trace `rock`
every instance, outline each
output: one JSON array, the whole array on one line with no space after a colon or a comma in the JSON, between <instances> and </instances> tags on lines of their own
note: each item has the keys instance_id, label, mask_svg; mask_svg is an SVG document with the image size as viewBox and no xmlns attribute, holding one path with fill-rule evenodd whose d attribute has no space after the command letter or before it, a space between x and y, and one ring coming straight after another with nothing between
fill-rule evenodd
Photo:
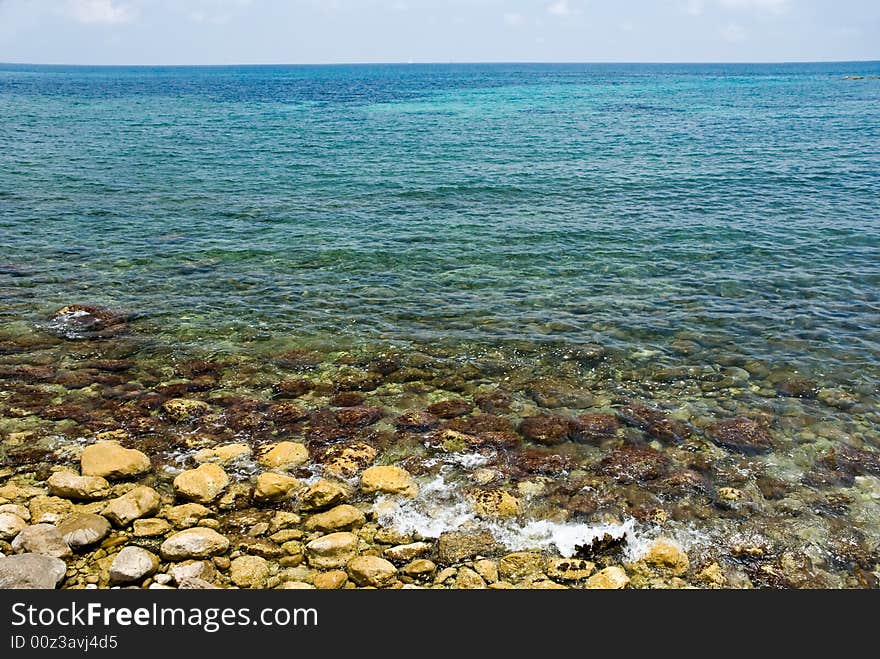
<instances>
[{"instance_id":1,"label":"rock","mask_svg":"<svg viewBox=\"0 0 880 659\"><path fill-rule=\"evenodd\" d=\"M687 555L681 546L668 538L660 537L651 544L643 560L650 565L668 570L675 576L681 576L688 572L689 566L689 560Z\"/></svg>"},{"instance_id":2,"label":"rock","mask_svg":"<svg viewBox=\"0 0 880 659\"><path fill-rule=\"evenodd\" d=\"M0 540L4 540L9 541L16 537L22 530L28 526L27 522L17 515L6 512L0 513Z\"/></svg>"},{"instance_id":3,"label":"rock","mask_svg":"<svg viewBox=\"0 0 880 659\"><path fill-rule=\"evenodd\" d=\"M551 579L563 581L578 581L589 578L595 569L595 563L581 559L552 558L547 561L546 570L547 576Z\"/></svg>"},{"instance_id":4,"label":"rock","mask_svg":"<svg viewBox=\"0 0 880 659\"><path fill-rule=\"evenodd\" d=\"M224 469L215 463L204 463L197 468L180 473L173 481L174 490L177 495L198 503L209 503L218 497L229 484L229 478Z\"/></svg>"},{"instance_id":5,"label":"rock","mask_svg":"<svg viewBox=\"0 0 880 659\"><path fill-rule=\"evenodd\" d=\"M343 570L332 570L327 572L322 572L316 575L313 580L313 584L316 589L332 590L343 589L348 580L348 574Z\"/></svg>"},{"instance_id":6,"label":"rock","mask_svg":"<svg viewBox=\"0 0 880 659\"><path fill-rule=\"evenodd\" d=\"M777 393L781 396L803 398L815 398L819 392L819 387L815 381L801 376L791 376L783 379L776 384Z\"/></svg>"},{"instance_id":7,"label":"rock","mask_svg":"<svg viewBox=\"0 0 880 659\"><path fill-rule=\"evenodd\" d=\"M610 476L623 483L642 482L658 478L664 474L668 464L668 460L664 454L648 446L625 445L612 451L600 461L598 473Z\"/></svg>"},{"instance_id":8,"label":"rock","mask_svg":"<svg viewBox=\"0 0 880 659\"><path fill-rule=\"evenodd\" d=\"M56 524L75 511L72 501L54 496L39 495L32 498L28 504L31 516L32 523L36 524L41 523Z\"/></svg>"},{"instance_id":9,"label":"rock","mask_svg":"<svg viewBox=\"0 0 880 659\"><path fill-rule=\"evenodd\" d=\"M250 457L252 453L251 448L246 444L240 443L236 443L217 447L201 449L194 454L193 458L198 463L207 463L211 462L226 466L239 461L244 460Z\"/></svg>"},{"instance_id":10,"label":"rock","mask_svg":"<svg viewBox=\"0 0 880 659\"><path fill-rule=\"evenodd\" d=\"M185 421L203 416L210 411L210 406L206 403L199 400L180 398L175 398L165 402L162 406L164 412L171 420L179 422Z\"/></svg>"},{"instance_id":11,"label":"rock","mask_svg":"<svg viewBox=\"0 0 880 659\"><path fill-rule=\"evenodd\" d=\"M439 425L439 419L435 416L427 412L421 411L411 411L398 416L394 421L394 426L400 430L414 432L423 432L434 428Z\"/></svg>"},{"instance_id":12,"label":"rock","mask_svg":"<svg viewBox=\"0 0 880 659\"><path fill-rule=\"evenodd\" d=\"M320 569L334 569L344 567L358 553L358 538L355 534L348 532L337 532L317 538L306 545L306 555L310 566Z\"/></svg>"},{"instance_id":13,"label":"rock","mask_svg":"<svg viewBox=\"0 0 880 659\"><path fill-rule=\"evenodd\" d=\"M277 588L282 589L302 589L304 590L315 589L315 586L306 582L296 581L286 581Z\"/></svg>"},{"instance_id":14,"label":"rock","mask_svg":"<svg viewBox=\"0 0 880 659\"><path fill-rule=\"evenodd\" d=\"M137 486L125 494L115 499L111 500L101 513L115 525L119 527L125 527L136 519L155 514L159 509L161 501L159 494L152 488L144 486Z\"/></svg>"},{"instance_id":15,"label":"rock","mask_svg":"<svg viewBox=\"0 0 880 659\"><path fill-rule=\"evenodd\" d=\"M200 579L209 582L214 581L217 575L216 569L212 561L202 560L195 561L189 560L171 566L169 571L171 576L176 583L180 584L189 579Z\"/></svg>"},{"instance_id":16,"label":"rock","mask_svg":"<svg viewBox=\"0 0 880 659\"><path fill-rule=\"evenodd\" d=\"M11 546L15 553L33 553L58 558L65 558L72 555L71 549L57 528L50 524L37 524L23 529L12 542Z\"/></svg>"},{"instance_id":17,"label":"rock","mask_svg":"<svg viewBox=\"0 0 880 659\"><path fill-rule=\"evenodd\" d=\"M771 450L773 446L771 437L763 427L755 421L744 417L735 417L718 421L708 428L708 435L715 444L727 449L747 454L763 453Z\"/></svg>"},{"instance_id":18,"label":"rock","mask_svg":"<svg viewBox=\"0 0 880 659\"><path fill-rule=\"evenodd\" d=\"M178 588L181 590L186 590L191 589L196 590L219 589L219 587L202 579L196 578L189 578L191 579L186 579L180 582Z\"/></svg>"},{"instance_id":19,"label":"rock","mask_svg":"<svg viewBox=\"0 0 880 659\"><path fill-rule=\"evenodd\" d=\"M328 474L344 479L350 479L374 461L378 453L375 448L363 442L354 442L349 444L333 446L326 451L323 457L324 470Z\"/></svg>"},{"instance_id":20,"label":"rock","mask_svg":"<svg viewBox=\"0 0 880 659\"><path fill-rule=\"evenodd\" d=\"M554 589L568 589L567 586L557 583L547 579L543 579L531 582L530 582L524 587L535 590Z\"/></svg>"},{"instance_id":21,"label":"rock","mask_svg":"<svg viewBox=\"0 0 880 659\"><path fill-rule=\"evenodd\" d=\"M319 510L331 507L345 501L348 495L347 490L340 485L324 479L320 479L310 486L300 498L301 509L306 511Z\"/></svg>"},{"instance_id":22,"label":"rock","mask_svg":"<svg viewBox=\"0 0 880 659\"><path fill-rule=\"evenodd\" d=\"M488 586L479 574L473 570L467 567L463 567L459 569L454 582L454 587L457 589L484 589Z\"/></svg>"},{"instance_id":23,"label":"rock","mask_svg":"<svg viewBox=\"0 0 880 659\"><path fill-rule=\"evenodd\" d=\"M80 476L74 473L65 471L59 471L52 474L47 482L50 494L71 499L86 500L101 499L110 495L110 484L105 478L98 476Z\"/></svg>"},{"instance_id":24,"label":"rock","mask_svg":"<svg viewBox=\"0 0 880 659\"><path fill-rule=\"evenodd\" d=\"M295 513L287 511L276 511L270 521L269 531L273 533L299 525L301 520L300 516Z\"/></svg>"},{"instance_id":25,"label":"rock","mask_svg":"<svg viewBox=\"0 0 880 659\"><path fill-rule=\"evenodd\" d=\"M469 496L471 500L473 508L478 516L492 518L504 518L517 516L522 512L520 501L512 495L502 490L481 490L469 491Z\"/></svg>"},{"instance_id":26,"label":"rock","mask_svg":"<svg viewBox=\"0 0 880 659\"><path fill-rule=\"evenodd\" d=\"M436 576L434 582L436 584L442 584L447 581L453 577L457 574L457 569L452 567L448 567L441 570Z\"/></svg>"},{"instance_id":27,"label":"rock","mask_svg":"<svg viewBox=\"0 0 880 659\"><path fill-rule=\"evenodd\" d=\"M363 513L353 506L347 504L343 504L335 507L328 511L313 515L306 520L305 525L305 531L315 531L315 530L327 532L348 530L362 526L366 521Z\"/></svg>"},{"instance_id":28,"label":"rock","mask_svg":"<svg viewBox=\"0 0 880 659\"><path fill-rule=\"evenodd\" d=\"M416 579L425 578L433 575L437 567L435 563L426 559L415 559L401 568L401 572L408 576Z\"/></svg>"},{"instance_id":29,"label":"rock","mask_svg":"<svg viewBox=\"0 0 880 659\"><path fill-rule=\"evenodd\" d=\"M594 413L581 415L575 418L571 425L571 438L578 443L591 443L596 444L606 439L614 437L621 425L616 416L608 414Z\"/></svg>"},{"instance_id":30,"label":"rock","mask_svg":"<svg viewBox=\"0 0 880 659\"><path fill-rule=\"evenodd\" d=\"M262 589L266 587L266 583L269 575L269 569L268 562L263 558L256 556L247 555L238 557L232 560L230 567L230 577L233 583L241 588Z\"/></svg>"},{"instance_id":31,"label":"rock","mask_svg":"<svg viewBox=\"0 0 880 659\"><path fill-rule=\"evenodd\" d=\"M399 467L390 465L386 466L376 466L366 469L361 475L361 490L367 494L381 493L394 494L399 494L410 497L415 497L418 493L418 486L412 476L405 470Z\"/></svg>"},{"instance_id":32,"label":"rock","mask_svg":"<svg viewBox=\"0 0 880 659\"><path fill-rule=\"evenodd\" d=\"M722 588L726 587L728 582L723 570L717 562L713 562L702 569L697 575L698 580L713 588Z\"/></svg>"},{"instance_id":33,"label":"rock","mask_svg":"<svg viewBox=\"0 0 880 659\"><path fill-rule=\"evenodd\" d=\"M629 585L630 580L623 569L617 566L611 566L605 568L588 579L585 584L588 589L621 589L625 588Z\"/></svg>"},{"instance_id":34,"label":"rock","mask_svg":"<svg viewBox=\"0 0 880 659\"><path fill-rule=\"evenodd\" d=\"M200 504L191 503L171 507L165 510L160 515L167 520L177 529L188 528L197 525L200 520L209 517L212 513L210 509Z\"/></svg>"},{"instance_id":35,"label":"rock","mask_svg":"<svg viewBox=\"0 0 880 659\"><path fill-rule=\"evenodd\" d=\"M67 568L63 560L58 558L34 553L26 553L16 556L0 557L0 589L53 589L64 579Z\"/></svg>"},{"instance_id":36,"label":"rock","mask_svg":"<svg viewBox=\"0 0 880 659\"><path fill-rule=\"evenodd\" d=\"M570 420L564 416L553 414L545 414L524 418L520 424L519 431L526 439L545 445L558 445L568 440L571 432L572 425Z\"/></svg>"},{"instance_id":37,"label":"rock","mask_svg":"<svg viewBox=\"0 0 880 659\"><path fill-rule=\"evenodd\" d=\"M444 564L453 564L482 555L491 555L498 550L499 545L490 533L482 531L471 532L465 531L447 531L440 535L437 545L437 552L438 560Z\"/></svg>"},{"instance_id":38,"label":"rock","mask_svg":"<svg viewBox=\"0 0 880 659\"><path fill-rule=\"evenodd\" d=\"M542 554L535 552L516 552L507 555L501 558L498 564L498 572L501 579L514 583L522 581L527 578L533 578L543 574L545 567L545 558Z\"/></svg>"},{"instance_id":39,"label":"rock","mask_svg":"<svg viewBox=\"0 0 880 659\"><path fill-rule=\"evenodd\" d=\"M171 524L164 519L158 518L148 518L146 519L138 519L133 522L133 533L134 537L156 537L164 535L171 530Z\"/></svg>"},{"instance_id":40,"label":"rock","mask_svg":"<svg viewBox=\"0 0 880 659\"><path fill-rule=\"evenodd\" d=\"M0 513L10 513L19 517L28 523L31 519L31 515L29 510L24 506L16 504L4 504L0 506Z\"/></svg>"},{"instance_id":41,"label":"rock","mask_svg":"<svg viewBox=\"0 0 880 659\"><path fill-rule=\"evenodd\" d=\"M395 581L397 570L391 562L375 556L359 556L351 559L345 567L349 576L359 587L372 586L378 588L389 586Z\"/></svg>"},{"instance_id":42,"label":"rock","mask_svg":"<svg viewBox=\"0 0 880 659\"><path fill-rule=\"evenodd\" d=\"M309 453L304 444L287 441L283 441L269 446L267 450L259 456L258 461L260 465L269 469L291 470L303 465L309 461Z\"/></svg>"},{"instance_id":43,"label":"rock","mask_svg":"<svg viewBox=\"0 0 880 659\"><path fill-rule=\"evenodd\" d=\"M483 412L491 414L505 413L509 411L512 401L511 395L499 389L491 392L480 393L475 396L475 401L478 406Z\"/></svg>"},{"instance_id":44,"label":"rock","mask_svg":"<svg viewBox=\"0 0 880 659\"><path fill-rule=\"evenodd\" d=\"M109 574L111 583L124 584L137 582L155 573L159 565L158 557L143 548L132 546L126 546L115 557L110 567Z\"/></svg>"},{"instance_id":45,"label":"rock","mask_svg":"<svg viewBox=\"0 0 880 659\"><path fill-rule=\"evenodd\" d=\"M462 399L451 399L438 402L431 405L427 408L427 412L437 417L445 419L449 419L466 415L471 413L474 408L473 404Z\"/></svg>"},{"instance_id":46,"label":"rock","mask_svg":"<svg viewBox=\"0 0 880 659\"><path fill-rule=\"evenodd\" d=\"M336 407L354 407L362 405L365 401L367 397L363 394L358 392L342 392L332 397L330 401L330 405Z\"/></svg>"},{"instance_id":47,"label":"rock","mask_svg":"<svg viewBox=\"0 0 880 659\"><path fill-rule=\"evenodd\" d=\"M97 339L109 338L123 333L126 329L126 316L104 307L92 305L73 304L62 307L54 312L47 328L57 336L70 340Z\"/></svg>"},{"instance_id":48,"label":"rock","mask_svg":"<svg viewBox=\"0 0 880 659\"><path fill-rule=\"evenodd\" d=\"M176 561L190 559L201 559L224 554L228 549L230 544L228 539L212 529L200 527L183 530L173 535L164 541L160 548L160 553L165 560Z\"/></svg>"},{"instance_id":49,"label":"rock","mask_svg":"<svg viewBox=\"0 0 880 659\"><path fill-rule=\"evenodd\" d=\"M302 482L295 478L285 475L268 472L264 472L257 477L254 493L254 500L257 502L278 501L289 498L304 486Z\"/></svg>"},{"instance_id":50,"label":"rock","mask_svg":"<svg viewBox=\"0 0 880 659\"><path fill-rule=\"evenodd\" d=\"M375 423L382 418L384 411L382 407L374 406L358 406L340 409L336 411L335 416L340 426L347 428L353 428L369 426Z\"/></svg>"},{"instance_id":51,"label":"rock","mask_svg":"<svg viewBox=\"0 0 880 659\"><path fill-rule=\"evenodd\" d=\"M146 454L134 449L127 449L112 441L106 441L87 446L81 454L81 473L86 476L95 476L110 479L122 479L141 475L151 471L151 462Z\"/></svg>"},{"instance_id":52,"label":"rock","mask_svg":"<svg viewBox=\"0 0 880 659\"><path fill-rule=\"evenodd\" d=\"M423 556L429 552L431 547L428 543L422 542L416 542L414 543L394 546L384 550L383 554L386 559L397 562L407 562L419 557Z\"/></svg>"},{"instance_id":53,"label":"rock","mask_svg":"<svg viewBox=\"0 0 880 659\"><path fill-rule=\"evenodd\" d=\"M488 583L493 583L499 580L497 565L493 560L483 559L474 562L474 570Z\"/></svg>"},{"instance_id":54,"label":"rock","mask_svg":"<svg viewBox=\"0 0 880 659\"><path fill-rule=\"evenodd\" d=\"M110 533L111 527L106 518L100 515L88 513L75 513L64 520L57 528L68 545L75 549L89 546L100 542Z\"/></svg>"}]
</instances>

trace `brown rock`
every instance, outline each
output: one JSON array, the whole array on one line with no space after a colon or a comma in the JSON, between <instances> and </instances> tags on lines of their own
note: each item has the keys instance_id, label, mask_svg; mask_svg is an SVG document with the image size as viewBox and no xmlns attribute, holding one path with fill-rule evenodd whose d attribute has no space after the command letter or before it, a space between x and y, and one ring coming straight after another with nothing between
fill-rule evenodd
<instances>
[{"instance_id":1,"label":"brown rock","mask_svg":"<svg viewBox=\"0 0 880 659\"><path fill-rule=\"evenodd\" d=\"M736 417L719 421L708 428L708 434L714 443L726 449L748 454L763 453L772 449L773 444L770 436L764 428L755 421L744 417Z\"/></svg>"},{"instance_id":2,"label":"brown rock","mask_svg":"<svg viewBox=\"0 0 880 659\"><path fill-rule=\"evenodd\" d=\"M523 418L518 431L527 439L545 445L558 445L568 440L571 432L571 421L567 418L560 415L550 414L546 414Z\"/></svg>"},{"instance_id":3,"label":"brown rock","mask_svg":"<svg viewBox=\"0 0 880 659\"><path fill-rule=\"evenodd\" d=\"M280 501L289 498L304 486L302 482L295 478L285 475L268 472L264 472L257 477L256 485L254 491L254 502Z\"/></svg>"},{"instance_id":4,"label":"brown rock","mask_svg":"<svg viewBox=\"0 0 880 659\"><path fill-rule=\"evenodd\" d=\"M101 513L105 517L118 527L125 527L136 519L155 514L159 509L161 500L159 494L151 488L144 486L137 486L125 494L110 501Z\"/></svg>"},{"instance_id":5,"label":"brown rock","mask_svg":"<svg viewBox=\"0 0 880 659\"><path fill-rule=\"evenodd\" d=\"M391 585L396 578L397 570L391 562L375 556L359 556L351 559L345 566L350 579L360 587L369 586L381 588Z\"/></svg>"},{"instance_id":6,"label":"brown rock","mask_svg":"<svg viewBox=\"0 0 880 659\"><path fill-rule=\"evenodd\" d=\"M516 552L507 555L501 558L498 564L498 571L501 579L515 583L523 580L527 578L534 578L544 573L546 558L541 554L534 552Z\"/></svg>"},{"instance_id":7,"label":"brown rock","mask_svg":"<svg viewBox=\"0 0 880 659\"><path fill-rule=\"evenodd\" d=\"M300 501L302 510L319 510L331 507L345 501L348 495L347 489L338 484L325 479L320 479L310 486L301 497Z\"/></svg>"},{"instance_id":8,"label":"brown rock","mask_svg":"<svg viewBox=\"0 0 880 659\"><path fill-rule=\"evenodd\" d=\"M52 474L47 481L47 485L51 494L57 496L80 500L88 500L106 498L110 493L110 484L106 479L98 476L80 476L74 473L65 471L59 471Z\"/></svg>"},{"instance_id":9,"label":"brown rock","mask_svg":"<svg viewBox=\"0 0 880 659\"><path fill-rule=\"evenodd\" d=\"M473 411L474 405L471 403L462 399L452 399L438 402L431 405L426 410L431 414L444 419L459 417L469 414Z\"/></svg>"},{"instance_id":10,"label":"brown rock","mask_svg":"<svg viewBox=\"0 0 880 659\"><path fill-rule=\"evenodd\" d=\"M593 413L578 416L573 420L572 425L571 438L578 443L598 443L615 436L617 431L621 427L617 417L609 414Z\"/></svg>"},{"instance_id":11,"label":"brown rock","mask_svg":"<svg viewBox=\"0 0 880 659\"><path fill-rule=\"evenodd\" d=\"M628 445L613 450L601 460L599 467L599 473L610 476L621 482L642 482L658 478L664 474L669 460L661 453L647 446L640 446Z\"/></svg>"}]
</instances>

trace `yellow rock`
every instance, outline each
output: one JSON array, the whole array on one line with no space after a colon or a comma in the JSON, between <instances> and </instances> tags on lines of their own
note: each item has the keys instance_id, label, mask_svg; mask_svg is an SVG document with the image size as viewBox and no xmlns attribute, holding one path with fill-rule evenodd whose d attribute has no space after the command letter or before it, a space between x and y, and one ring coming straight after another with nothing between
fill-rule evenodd
<instances>
[{"instance_id":1,"label":"yellow rock","mask_svg":"<svg viewBox=\"0 0 880 659\"><path fill-rule=\"evenodd\" d=\"M241 588L261 589L266 587L266 583L269 575L269 569L268 562L263 557L246 555L235 558L231 561L230 568L230 577L233 583Z\"/></svg>"},{"instance_id":2,"label":"yellow rock","mask_svg":"<svg viewBox=\"0 0 880 659\"><path fill-rule=\"evenodd\" d=\"M302 510L318 510L330 507L343 502L347 498L348 494L347 489L341 485L325 479L320 479L308 488L303 494L300 501Z\"/></svg>"},{"instance_id":3,"label":"yellow rock","mask_svg":"<svg viewBox=\"0 0 880 659\"><path fill-rule=\"evenodd\" d=\"M263 466L270 469L278 469L287 470L296 468L308 462L309 458L309 454L307 449L303 444L294 442L284 441L272 445L258 457L258 462Z\"/></svg>"},{"instance_id":4,"label":"yellow rock","mask_svg":"<svg viewBox=\"0 0 880 659\"><path fill-rule=\"evenodd\" d=\"M177 495L198 503L209 503L218 497L229 484L229 478L222 466L212 463L205 463L194 469L182 472L174 479L173 486Z\"/></svg>"},{"instance_id":5,"label":"yellow rock","mask_svg":"<svg viewBox=\"0 0 880 659\"><path fill-rule=\"evenodd\" d=\"M368 494L378 493L399 494L410 497L418 495L418 485L410 474L405 470L396 466L387 465L370 467L361 474L361 490Z\"/></svg>"},{"instance_id":6,"label":"yellow rock","mask_svg":"<svg viewBox=\"0 0 880 659\"><path fill-rule=\"evenodd\" d=\"M585 579L591 576L595 568L595 563L586 560L580 559L553 558L548 560L546 570L547 576L554 580L569 581L577 581Z\"/></svg>"},{"instance_id":7,"label":"yellow rock","mask_svg":"<svg viewBox=\"0 0 880 659\"><path fill-rule=\"evenodd\" d=\"M630 580L623 569L617 566L612 566L606 568L589 578L586 582L586 587L592 589L620 589L625 588L629 585Z\"/></svg>"},{"instance_id":8,"label":"yellow rock","mask_svg":"<svg viewBox=\"0 0 880 659\"><path fill-rule=\"evenodd\" d=\"M222 465L228 465L238 460L244 459L250 456L253 452L247 444L237 443L211 448L207 448L197 451L193 456L196 462L201 463L213 462Z\"/></svg>"},{"instance_id":9,"label":"yellow rock","mask_svg":"<svg viewBox=\"0 0 880 659\"><path fill-rule=\"evenodd\" d=\"M346 504L341 504L327 511L313 515L306 520L305 525L306 532L315 530L328 532L346 530L362 526L365 522L365 515L359 510L353 506Z\"/></svg>"},{"instance_id":10,"label":"yellow rock","mask_svg":"<svg viewBox=\"0 0 880 659\"><path fill-rule=\"evenodd\" d=\"M721 566L717 563L712 563L706 567L697 574L697 579L711 587L718 588L724 588L728 582Z\"/></svg>"},{"instance_id":11,"label":"yellow rock","mask_svg":"<svg viewBox=\"0 0 880 659\"><path fill-rule=\"evenodd\" d=\"M391 562L376 556L359 556L350 560L347 564L346 569L349 576L359 587L370 586L378 588L390 586L394 581L398 571Z\"/></svg>"},{"instance_id":12,"label":"yellow rock","mask_svg":"<svg viewBox=\"0 0 880 659\"><path fill-rule=\"evenodd\" d=\"M313 584L316 589L325 589L332 590L344 588L348 579L347 573L343 570L330 570L332 571L322 572L314 576L313 580Z\"/></svg>"},{"instance_id":13,"label":"yellow rock","mask_svg":"<svg viewBox=\"0 0 880 659\"><path fill-rule=\"evenodd\" d=\"M515 497L507 492L500 490L474 490L469 493L474 511L482 517L499 518L513 517L521 513L521 508L520 501Z\"/></svg>"},{"instance_id":14,"label":"yellow rock","mask_svg":"<svg viewBox=\"0 0 880 659\"><path fill-rule=\"evenodd\" d=\"M111 479L121 479L141 475L151 470L151 464L149 458L142 452L135 449L127 449L112 441L95 443L85 448L81 455L81 473L86 476L96 476Z\"/></svg>"},{"instance_id":15,"label":"yellow rock","mask_svg":"<svg viewBox=\"0 0 880 659\"><path fill-rule=\"evenodd\" d=\"M258 502L273 501L279 501L290 497L303 487L302 482L295 478L285 475L268 472L264 472L257 477L254 493L254 500Z\"/></svg>"},{"instance_id":16,"label":"yellow rock","mask_svg":"<svg viewBox=\"0 0 880 659\"><path fill-rule=\"evenodd\" d=\"M680 576L686 573L689 568L689 560L687 555L681 547L669 538L661 537L654 541L649 548L643 560L648 564L657 567L670 570L676 576Z\"/></svg>"},{"instance_id":17,"label":"yellow rock","mask_svg":"<svg viewBox=\"0 0 880 659\"><path fill-rule=\"evenodd\" d=\"M109 483L105 478L98 476L81 476L69 471L59 471L52 474L47 481L50 493L57 496L81 500L98 499L107 497L111 491Z\"/></svg>"},{"instance_id":18,"label":"yellow rock","mask_svg":"<svg viewBox=\"0 0 880 659\"><path fill-rule=\"evenodd\" d=\"M177 398L166 401L162 407L167 416L176 421L183 421L204 415L210 411L210 406L203 401L191 399Z\"/></svg>"}]
</instances>

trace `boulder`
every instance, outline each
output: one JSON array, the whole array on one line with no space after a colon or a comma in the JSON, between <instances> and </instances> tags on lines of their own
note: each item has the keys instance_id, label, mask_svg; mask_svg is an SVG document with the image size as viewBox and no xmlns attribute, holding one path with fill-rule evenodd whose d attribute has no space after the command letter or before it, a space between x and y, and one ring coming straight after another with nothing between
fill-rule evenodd
<instances>
[{"instance_id":1,"label":"boulder","mask_svg":"<svg viewBox=\"0 0 880 659\"><path fill-rule=\"evenodd\" d=\"M181 531L171 536L162 543L160 550L162 557L167 560L177 561L189 559L202 559L223 554L228 550L230 542L227 538L212 529L203 527L197 527Z\"/></svg>"},{"instance_id":2,"label":"boulder","mask_svg":"<svg viewBox=\"0 0 880 659\"><path fill-rule=\"evenodd\" d=\"M358 556L347 562L346 569L351 580L359 586L369 586L380 588L391 585L396 580L397 570L393 564L386 560L375 556Z\"/></svg>"},{"instance_id":3,"label":"boulder","mask_svg":"<svg viewBox=\"0 0 880 659\"><path fill-rule=\"evenodd\" d=\"M0 557L0 589L54 589L64 579L67 568L63 560L45 555L32 553L27 553L19 555L6 557Z\"/></svg>"},{"instance_id":4,"label":"boulder","mask_svg":"<svg viewBox=\"0 0 880 659\"><path fill-rule=\"evenodd\" d=\"M354 534L349 532L337 532L317 538L306 545L306 555L310 566L320 569L334 569L344 567L357 554L359 538Z\"/></svg>"},{"instance_id":5,"label":"boulder","mask_svg":"<svg viewBox=\"0 0 880 659\"><path fill-rule=\"evenodd\" d=\"M287 441L283 441L269 446L258 458L259 464L266 468L271 469L289 470L294 469L308 462L309 458L309 453L304 444Z\"/></svg>"},{"instance_id":6,"label":"boulder","mask_svg":"<svg viewBox=\"0 0 880 659\"><path fill-rule=\"evenodd\" d=\"M147 455L137 450L124 448L115 441L103 441L86 447L81 454L81 473L86 476L95 476L110 479L122 479L141 475L151 471L151 464Z\"/></svg>"},{"instance_id":7,"label":"boulder","mask_svg":"<svg viewBox=\"0 0 880 659\"><path fill-rule=\"evenodd\" d=\"M396 466L387 465L385 466L376 466L367 468L361 475L360 489L367 494L381 493L392 494L399 494L410 497L418 495L418 486L411 474L404 469Z\"/></svg>"},{"instance_id":8,"label":"boulder","mask_svg":"<svg viewBox=\"0 0 880 659\"><path fill-rule=\"evenodd\" d=\"M126 546L115 557L110 567L109 574L111 583L124 584L138 582L155 573L159 565L158 557L143 548L132 546Z\"/></svg>"},{"instance_id":9,"label":"boulder","mask_svg":"<svg viewBox=\"0 0 880 659\"><path fill-rule=\"evenodd\" d=\"M65 558L72 555L71 549L57 528L50 524L37 524L25 528L16 536L11 545L14 553L33 553L58 558Z\"/></svg>"},{"instance_id":10,"label":"boulder","mask_svg":"<svg viewBox=\"0 0 880 659\"><path fill-rule=\"evenodd\" d=\"M155 514L159 509L161 501L159 494L152 488L144 486L137 486L118 498L111 500L100 514L106 517L115 525L119 527L125 527L136 519Z\"/></svg>"},{"instance_id":11,"label":"boulder","mask_svg":"<svg viewBox=\"0 0 880 659\"><path fill-rule=\"evenodd\" d=\"M198 468L182 472L173 480L173 486L176 494L181 497L199 503L209 503L218 497L229 484L229 478L224 469L217 464L208 462L200 465Z\"/></svg>"},{"instance_id":12,"label":"boulder","mask_svg":"<svg viewBox=\"0 0 880 659\"><path fill-rule=\"evenodd\" d=\"M89 513L74 513L62 521L57 528L68 545L75 549L90 546L102 541L110 533L111 527L106 518L100 515Z\"/></svg>"},{"instance_id":13,"label":"boulder","mask_svg":"<svg viewBox=\"0 0 880 659\"><path fill-rule=\"evenodd\" d=\"M47 481L49 492L53 495L70 499L85 500L101 499L110 495L110 484L105 478L98 476L81 476L71 472L59 471L52 474Z\"/></svg>"}]
</instances>

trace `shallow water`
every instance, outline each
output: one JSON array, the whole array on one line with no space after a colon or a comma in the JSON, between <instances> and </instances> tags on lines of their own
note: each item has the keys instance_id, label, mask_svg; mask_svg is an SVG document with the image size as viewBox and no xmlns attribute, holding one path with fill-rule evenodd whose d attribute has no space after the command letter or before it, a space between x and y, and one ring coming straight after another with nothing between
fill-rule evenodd
<instances>
[{"instance_id":1,"label":"shallow water","mask_svg":"<svg viewBox=\"0 0 880 659\"><path fill-rule=\"evenodd\" d=\"M880 431L876 401L880 369L880 103L880 63L768 66L612 66L558 65L175 68L168 69L0 67L0 421L7 463L22 474L40 461L64 462L65 442L86 443L99 431L122 427L177 469L196 447L229 440L259 443L283 433L304 438L317 457L328 443L364 440L379 448L381 462L403 460L427 484L442 479L451 496L450 509L386 511L389 520L444 519L454 526L461 492L478 485L514 493L524 506L522 516L495 529L518 549L515 533L553 523L557 538L579 525L623 524L649 536L661 529L759 585L875 585L880 534ZM431 430L411 432L394 425L396 416L451 397L473 403L493 390L509 394L509 405L482 409L504 420L520 444L471 446L432 443ZM572 418L589 412L623 419L608 437L542 447L516 433L522 418L550 413ZM353 390L384 410L378 423L342 431L327 417L335 393ZM753 452L717 444L712 424L735 416L757 420L773 447ZM224 420L179 424L163 419L157 405L177 394L209 400ZM121 316L101 337L57 309L71 303L104 306ZM648 445L667 461L655 475L629 463L608 471L613 450ZM295 400L312 415L292 425L244 418L284 399ZM644 405L685 428L673 438L626 412L631 404ZM458 428L480 437L476 420L473 406ZM91 362L100 357L130 361L117 372ZM303 378L310 387L293 395L278 383ZM535 456L563 456L567 463L537 464ZM743 545L765 551L744 560Z\"/></svg>"}]
</instances>

